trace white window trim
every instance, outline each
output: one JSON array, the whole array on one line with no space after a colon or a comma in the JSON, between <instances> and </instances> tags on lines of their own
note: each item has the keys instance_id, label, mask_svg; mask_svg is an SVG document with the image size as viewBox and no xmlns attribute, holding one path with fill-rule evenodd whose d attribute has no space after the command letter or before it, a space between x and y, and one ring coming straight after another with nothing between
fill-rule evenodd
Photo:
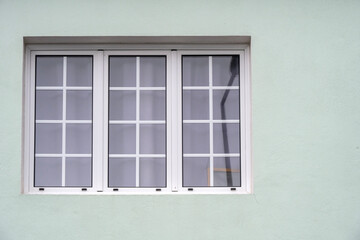
<instances>
[{"instance_id":1,"label":"white window trim","mask_svg":"<svg viewBox=\"0 0 360 240\"><path fill-rule=\"evenodd\" d=\"M45 44L27 44L25 50L24 66L23 133L23 193L30 194L93 194L104 195L109 194L113 195L124 194L152 194L156 195L169 194L248 194L253 192L252 160L251 143L251 93L250 70L250 49L248 44L166 44L162 45L152 44L83 44L79 45ZM108 83L107 79L108 75L108 56L117 54L130 55L148 55L161 54L167 56L167 172L167 186L158 191L154 188L119 188L117 192L107 186L107 166L108 162L107 147L108 134L107 129ZM34 130L34 116L35 70L34 65L35 54L40 55L93 55L94 59L93 72L93 139L103 139L102 145L93 140L93 186L84 191L80 188L66 187L58 188L50 187L43 191L39 191L39 187L33 187ZM240 116L241 138L241 187L191 187L182 187L182 121L181 110L182 106L181 65L181 58L183 54L203 55L222 54L240 54L240 106L241 112Z\"/></svg>"}]
</instances>

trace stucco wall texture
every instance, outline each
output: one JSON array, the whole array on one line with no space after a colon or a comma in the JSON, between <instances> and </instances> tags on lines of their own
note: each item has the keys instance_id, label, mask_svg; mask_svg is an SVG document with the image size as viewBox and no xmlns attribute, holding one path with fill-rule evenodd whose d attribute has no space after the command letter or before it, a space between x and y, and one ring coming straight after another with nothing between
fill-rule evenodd
<instances>
[{"instance_id":1,"label":"stucco wall texture","mask_svg":"<svg viewBox=\"0 0 360 240\"><path fill-rule=\"evenodd\" d=\"M360 26L360 1L306 1L197 0L167 0L97 1L93 0L63 1L14 1L0 0L0 140L0 240L43 240L84 239L88 240L133 239L180 239L307 240L314 239L319 240L360 239ZM251 35L252 115L254 194L246 195L80 196L46 195L21 195L22 76L23 72L23 36L164 36Z\"/></svg>"}]
</instances>

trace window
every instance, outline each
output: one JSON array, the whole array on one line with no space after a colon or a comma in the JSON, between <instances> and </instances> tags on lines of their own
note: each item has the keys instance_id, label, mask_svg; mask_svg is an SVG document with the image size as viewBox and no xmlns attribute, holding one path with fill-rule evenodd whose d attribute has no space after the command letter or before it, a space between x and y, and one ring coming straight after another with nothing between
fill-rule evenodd
<instances>
[{"instance_id":1,"label":"window","mask_svg":"<svg viewBox=\"0 0 360 240\"><path fill-rule=\"evenodd\" d=\"M24 192L40 194L58 193L135 194L141 193L166 194L225 193L251 193L250 103L249 53L246 45L104 45L100 46L70 45L28 45L25 56L24 103Z\"/></svg>"}]
</instances>

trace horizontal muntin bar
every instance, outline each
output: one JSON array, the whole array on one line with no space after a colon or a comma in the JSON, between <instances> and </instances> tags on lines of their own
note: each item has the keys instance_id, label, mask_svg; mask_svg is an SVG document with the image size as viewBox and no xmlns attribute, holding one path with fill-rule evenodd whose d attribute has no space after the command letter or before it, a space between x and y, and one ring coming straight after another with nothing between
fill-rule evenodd
<instances>
[{"instance_id":1,"label":"horizontal muntin bar","mask_svg":"<svg viewBox=\"0 0 360 240\"><path fill-rule=\"evenodd\" d=\"M228 119L230 120L183 120L183 123L188 123L186 124L191 123L240 123L240 120L234 120Z\"/></svg>"},{"instance_id":2,"label":"horizontal muntin bar","mask_svg":"<svg viewBox=\"0 0 360 240\"><path fill-rule=\"evenodd\" d=\"M92 157L92 154L63 154L59 153L61 154L35 154L35 157L64 157L62 156L67 157Z\"/></svg>"},{"instance_id":3,"label":"horizontal muntin bar","mask_svg":"<svg viewBox=\"0 0 360 240\"><path fill-rule=\"evenodd\" d=\"M238 90L239 88L239 86L210 86L212 87L208 86L183 86L183 90L207 90L211 89L216 90L228 90L226 89L233 90Z\"/></svg>"},{"instance_id":4,"label":"horizontal muntin bar","mask_svg":"<svg viewBox=\"0 0 360 240\"><path fill-rule=\"evenodd\" d=\"M91 124L92 122L92 120L64 120L66 121L60 120L36 120L36 123L64 123L62 122L67 123L72 123L70 124L76 123Z\"/></svg>"},{"instance_id":5,"label":"horizontal muntin bar","mask_svg":"<svg viewBox=\"0 0 360 240\"><path fill-rule=\"evenodd\" d=\"M62 90L66 89L67 90L92 90L92 87L88 87L74 86L65 86L67 87L59 86L38 86L37 85L36 90Z\"/></svg>"},{"instance_id":6,"label":"horizontal muntin bar","mask_svg":"<svg viewBox=\"0 0 360 240\"><path fill-rule=\"evenodd\" d=\"M212 156L213 157L240 157L240 153L230 153L226 154L220 153L221 154L218 153L214 154L183 154L183 157L208 157Z\"/></svg>"},{"instance_id":7,"label":"horizontal muntin bar","mask_svg":"<svg viewBox=\"0 0 360 240\"><path fill-rule=\"evenodd\" d=\"M141 158L165 158L166 156L166 154L109 154L109 158L131 158L129 157L134 158L138 157Z\"/></svg>"},{"instance_id":8,"label":"horizontal muntin bar","mask_svg":"<svg viewBox=\"0 0 360 240\"><path fill-rule=\"evenodd\" d=\"M164 87L110 87L108 88L112 91L116 91L133 90L166 90L166 88Z\"/></svg>"},{"instance_id":9,"label":"horizontal muntin bar","mask_svg":"<svg viewBox=\"0 0 360 240\"><path fill-rule=\"evenodd\" d=\"M134 120L111 120L110 119L109 124L137 124L135 123L144 124L166 124L166 121L162 120L142 120L138 121Z\"/></svg>"}]
</instances>

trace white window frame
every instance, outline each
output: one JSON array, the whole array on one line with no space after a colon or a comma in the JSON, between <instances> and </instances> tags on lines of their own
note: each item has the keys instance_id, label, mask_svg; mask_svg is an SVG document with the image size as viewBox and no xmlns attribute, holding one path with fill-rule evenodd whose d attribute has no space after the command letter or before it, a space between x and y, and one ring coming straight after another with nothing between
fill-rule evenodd
<instances>
[{"instance_id":1,"label":"white window frame","mask_svg":"<svg viewBox=\"0 0 360 240\"><path fill-rule=\"evenodd\" d=\"M43 44L27 44L25 50L24 66L23 103L23 193L30 194L97 194L101 195L108 194L116 195L123 194L248 194L253 192L251 145L251 93L250 70L250 49L248 44L165 44L161 45L153 44L78 44L71 45L53 44L49 45ZM119 188L115 191L108 187L108 146L108 55L165 55L167 60L166 88L167 114L166 118L167 140L166 188ZM42 189L34 187L34 118L35 104L34 100L35 92L35 69L34 64L36 55L93 55L93 161L92 186L87 189L70 187L49 187ZM240 122L241 144L240 148L241 156L241 187L182 187L182 108L181 59L182 55L239 55L240 61Z\"/></svg>"}]
</instances>

